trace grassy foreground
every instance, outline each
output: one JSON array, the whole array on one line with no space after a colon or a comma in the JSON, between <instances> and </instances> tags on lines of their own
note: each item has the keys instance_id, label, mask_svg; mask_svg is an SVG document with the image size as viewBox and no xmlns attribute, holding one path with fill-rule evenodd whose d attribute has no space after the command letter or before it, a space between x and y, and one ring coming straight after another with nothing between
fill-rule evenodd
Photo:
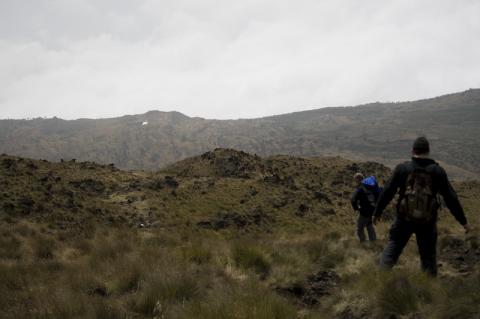
<instances>
[{"instance_id":1,"label":"grassy foreground","mask_svg":"<svg viewBox=\"0 0 480 319\"><path fill-rule=\"evenodd\" d=\"M432 280L421 273L414 238L407 247L395 271L384 273L376 269L388 230L389 220L377 227L380 239L376 244L360 245L354 235L354 217L348 205L352 172L359 170L385 178L389 172L387 168L373 163L353 163L339 158L321 159L305 159L282 157L264 159L232 150L217 150L179 163L159 173L125 172L92 163L52 163L1 156L0 161L0 180L4 186L0 194L0 318L329 318L478 318L480 298L480 243L478 233L464 235L461 229L445 211L441 212L439 246L440 277ZM478 226L478 217L475 212L479 202L480 186L476 181L456 185L471 223Z\"/></svg>"}]
</instances>

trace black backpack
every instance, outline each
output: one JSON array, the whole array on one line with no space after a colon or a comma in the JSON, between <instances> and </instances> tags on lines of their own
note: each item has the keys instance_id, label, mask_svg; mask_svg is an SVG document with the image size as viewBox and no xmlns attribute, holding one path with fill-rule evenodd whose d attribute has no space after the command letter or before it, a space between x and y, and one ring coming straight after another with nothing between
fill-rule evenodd
<instances>
[{"instance_id":1,"label":"black backpack","mask_svg":"<svg viewBox=\"0 0 480 319\"><path fill-rule=\"evenodd\" d=\"M413 171L407 177L404 194L400 197L399 208L399 213L408 221L418 224L423 224L433 220L436 216L439 207L439 203L436 197L433 193L433 183L431 174L427 172L426 168L420 167L414 167Z\"/></svg>"},{"instance_id":2,"label":"black backpack","mask_svg":"<svg viewBox=\"0 0 480 319\"><path fill-rule=\"evenodd\" d=\"M369 205L371 209L375 209L378 197L379 197L380 189L372 189L362 184L361 187L367 199Z\"/></svg>"}]
</instances>

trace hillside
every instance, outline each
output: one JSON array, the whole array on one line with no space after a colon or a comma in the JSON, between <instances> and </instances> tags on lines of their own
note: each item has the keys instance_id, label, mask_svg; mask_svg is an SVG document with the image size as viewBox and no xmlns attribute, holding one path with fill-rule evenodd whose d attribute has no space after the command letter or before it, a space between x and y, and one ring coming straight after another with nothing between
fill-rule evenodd
<instances>
[{"instance_id":1,"label":"hillside","mask_svg":"<svg viewBox=\"0 0 480 319\"><path fill-rule=\"evenodd\" d=\"M246 319L337 318L474 318L480 300L478 295L480 250L478 232L466 237L450 215L441 210L439 226L440 279L434 280L423 276L419 271L417 252L414 243L409 244L396 270L390 274L377 271L378 257L384 244L392 214L391 208L387 211L386 222L378 226L379 242L371 245L359 245L354 233L355 217L348 203L353 186L352 176L357 171L377 175L382 183L390 173L389 168L374 162L351 161L338 157L302 157L282 156L262 157L230 149L218 149L175 163L158 172L122 171L111 165L74 161L56 163L2 155L0 159L0 292L0 318L242 318ZM479 182L454 183L471 224L478 226Z\"/></svg>"},{"instance_id":2,"label":"hillside","mask_svg":"<svg viewBox=\"0 0 480 319\"><path fill-rule=\"evenodd\" d=\"M320 156L337 155L356 160L372 160L391 166L407 158L412 141L418 134L425 134L431 139L433 156L444 164L455 178L464 179L480 177L478 170L480 161L480 88L420 101L396 103L376 103L353 107L333 107L251 120L210 120L199 118L191 118L177 112L166 112L153 111L145 114L98 120L84 119L67 121L56 118L27 120L0 120L0 153L54 161L74 159L85 161L93 161L106 164L112 163L123 169L135 169L156 170L179 160L221 147L237 149L265 156L284 154L295 156Z\"/></svg>"}]
</instances>

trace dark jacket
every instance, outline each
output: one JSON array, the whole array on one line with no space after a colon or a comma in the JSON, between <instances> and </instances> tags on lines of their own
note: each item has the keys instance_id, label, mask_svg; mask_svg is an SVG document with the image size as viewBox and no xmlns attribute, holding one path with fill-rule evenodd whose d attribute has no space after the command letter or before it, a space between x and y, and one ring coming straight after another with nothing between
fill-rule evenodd
<instances>
[{"instance_id":1,"label":"dark jacket","mask_svg":"<svg viewBox=\"0 0 480 319\"><path fill-rule=\"evenodd\" d=\"M423 167L432 177L432 190L435 197L438 193L442 196L447 207L460 224L465 225L467 222L463 209L454 190L451 185L444 169L437 164L434 160L427 158L412 158L412 160L398 165L395 169L391 178L387 183L378 201L374 214L377 218L381 216L385 208L393 198L398 191L401 199L405 192L407 177L417 166ZM397 203L397 212L398 208L399 203Z\"/></svg>"},{"instance_id":2,"label":"dark jacket","mask_svg":"<svg viewBox=\"0 0 480 319\"><path fill-rule=\"evenodd\" d=\"M377 200L380 193L378 186L373 186L362 184L360 184L357 188L352 195L351 200L352 207L356 211L358 210L362 216L369 217L373 215L375 208L375 204ZM369 196L373 196L373 200L369 199Z\"/></svg>"}]
</instances>

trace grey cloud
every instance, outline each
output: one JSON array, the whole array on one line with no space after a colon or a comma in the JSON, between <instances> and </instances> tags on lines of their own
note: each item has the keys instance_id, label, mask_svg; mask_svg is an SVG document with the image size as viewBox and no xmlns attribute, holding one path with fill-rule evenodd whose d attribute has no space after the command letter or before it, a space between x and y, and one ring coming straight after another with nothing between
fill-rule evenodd
<instances>
[{"instance_id":1,"label":"grey cloud","mask_svg":"<svg viewBox=\"0 0 480 319\"><path fill-rule=\"evenodd\" d=\"M96 1L92 0L34 1L17 1L5 0L0 3L0 117L60 116L65 118L102 117L144 112L150 109L177 110L189 115L213 118L254 117L328 106L357 104L380 100L412 100L480 86L480 44L475 39L480 30L480 4L476 1L359 1L349 0L249 1L190 0Z\"/></svg>"}]
</instances>

